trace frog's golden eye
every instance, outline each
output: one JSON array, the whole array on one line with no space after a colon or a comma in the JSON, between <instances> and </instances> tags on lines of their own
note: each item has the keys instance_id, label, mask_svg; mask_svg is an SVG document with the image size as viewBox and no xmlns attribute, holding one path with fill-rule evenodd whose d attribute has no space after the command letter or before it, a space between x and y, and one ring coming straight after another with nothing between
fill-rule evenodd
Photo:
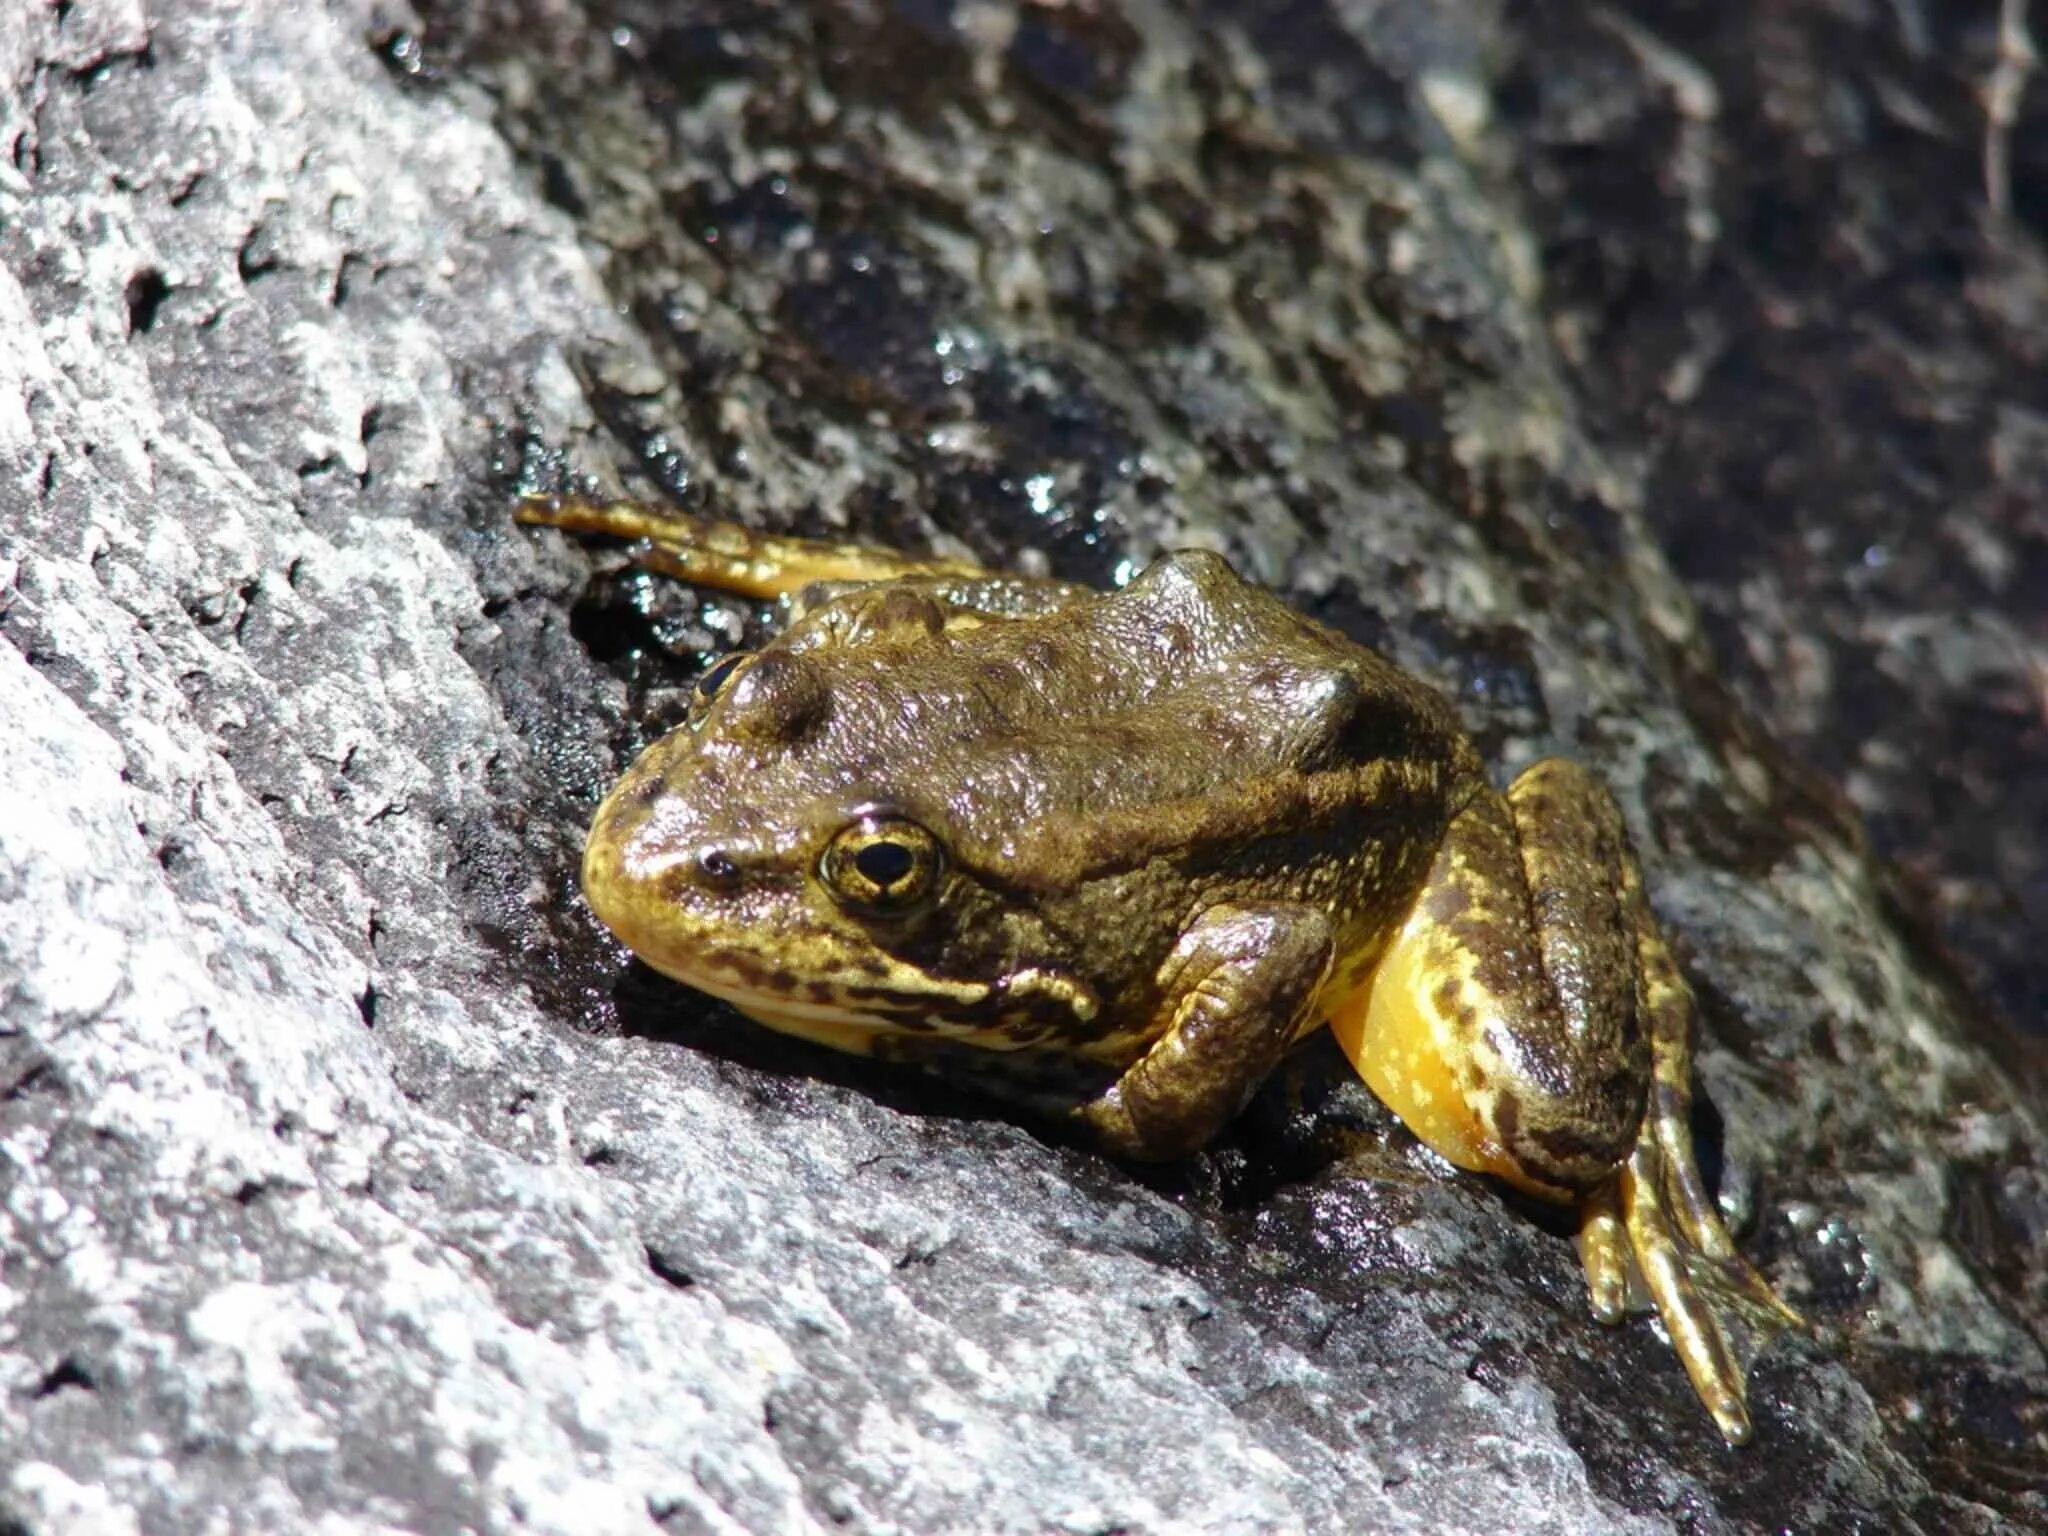
<instances>
[{"instance_id":1,"label":"frog's golden eye","mask_svg":"<svg viewBox=\"0 0 2048 1536\"><path fill-rule=\"evenodd\" d=\"M936 890L944 865L944 850L930 831L915 822L896 816L874 815L862 817L836 834L820 859L819 875L832 895L844 905L876 911L900 912L919 904Z\"/></svg>"}]
</instances>

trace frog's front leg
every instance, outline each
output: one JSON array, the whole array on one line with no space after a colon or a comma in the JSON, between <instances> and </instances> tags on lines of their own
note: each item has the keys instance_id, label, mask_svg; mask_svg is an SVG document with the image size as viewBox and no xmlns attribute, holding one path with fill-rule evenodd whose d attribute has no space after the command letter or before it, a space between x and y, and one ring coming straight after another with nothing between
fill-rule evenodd
<instances>
[{"instance_id":1,"label":"frog's front leg","mask_svg":"<svg viewBox=\"0 0 2048 1536\"><path fill-rule=\"evenodd\" d=\"M986 574L972 562L913 557L875 546L759 533L738 524L699 518L648 503L598 500L569 496L530 496L520 499L514 514L519 522L630 541L634 562L648 569L698 584L761 599L792 597L814 583L868 583L905 577L976 578Z\"/></svg>"},{"instance_id":2,"label":"frog's front leg","mask_svg":"<svg viewBox=\"0 0 2048 1536\"><path fill-rule=\"evenodd\" d=\"M1138 1160L1162 1160L1187 1155L1206 1143L1238 1111L1305 1025L1332 962L1332 938L1327 918L1314 908L1278 904L1258 907L1217 906L1201 914L1182 937L1160 972L1161 1009L1169 1022L1150 1048L1103 1095L1074 1112L1109 1151Z\"/></svg>"},{"instance_id":3,"label":"frog's front leg","mask_svg":"<svg viewBox=\"0 0 2048 1536\"><path fill-rule=\"evenodd\" d=\"M1749 1436L1743 1377L1716 1313L1695 1281L1695 1267L1719 1271L1718 1289L1753 1303L1752 1311L1780 1324L1798 1319L1737 1254L1696 1167L1689 1126L1692 1001L1655 925L1617 808L1602 785L1574 763L1554 759L1529 768L1503 796L1486 790L1454 820L1416 905L1364 988L1331 1022L1341 1044L1374 1091L1430 1146L1461 1167L1496 1175L1526 1192L1580 1206L1582 1255L1595 1315L1610 1323L1622 1317L1632 1256L1699 1396L1731 1443Z\"/></svg>"}]
</instances>

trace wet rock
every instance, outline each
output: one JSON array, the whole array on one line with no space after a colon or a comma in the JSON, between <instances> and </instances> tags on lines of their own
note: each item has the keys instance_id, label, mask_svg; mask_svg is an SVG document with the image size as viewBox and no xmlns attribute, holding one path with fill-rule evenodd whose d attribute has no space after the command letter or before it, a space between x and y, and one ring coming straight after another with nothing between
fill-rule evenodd
<instances>
[{"instance_id":1,"label":"wet rock","mask_svg":"<svg viewBox=\"0 0 2048 1536\"><path fill-rule=\"evenodd\" d=\"M1702 411L1679 446L1649 456L1655 349L1604 345L1560 234L1608 215L1570 180L1524 181L1693 77L1603 11L1611 47L1567 79L1549 33L1434 6L793 5L155 8L81 3L0 16L0 1109L0 1525L11 1529L856 1530L1596 1530L2021 1527L2044 1517L2040 1079L1915 926L1846 797L1778 746L1779 705L1715 645L1722 578L1687 559L1659 477L1723 428ZM574 898L581 824L612 774L674 711L698 661L760 625L750 606L603 575L618 559L510 526L509 494L572 477L804 532L841 531L1108 582L1172 545L1206 544L1447 689L1503 774L1564 749L1616 786L1704 1013L1702 1129L1755 1257L1829 1342L1779 1341L1754 1368L1755 1444L1723 1448L1648 1320L1603 1332L1587 1317L1566 1223L1444 1169L1312 1046L1215 1150L1177 1170L1123 1169L967 1092L779 1040L628 965ZM1681 329L1688 291L1645 282L1639 304ZM1691 117L1623 162L1652 181ZM1620 224L1624 266L1683 256Z\"/></svg>"}]
</instances>

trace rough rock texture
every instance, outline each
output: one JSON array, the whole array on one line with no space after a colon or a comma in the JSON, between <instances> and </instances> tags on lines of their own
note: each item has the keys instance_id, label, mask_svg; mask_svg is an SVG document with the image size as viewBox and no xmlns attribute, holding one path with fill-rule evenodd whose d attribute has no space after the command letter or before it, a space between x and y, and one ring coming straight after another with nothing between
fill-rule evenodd
<instances>
[{"instance_id":1,"label":"rough rock texture","mask_svg":"<svg viewBox=\"0 0 2048 1536\"><path fill-rule=\"evenodd\" d=\"M1979 993L2022 1030L2048 1034L2048 728L2048 273L2048 85L2028 80L2003 158L1978 97L2000 77L1998 14L2025 10L2010 4L1924 8L1721 5L1644 11L1646 33L1605 12L1569 16L1537 33L1497 87L1504 117L1522 143L1550 308L1569 354L1585 397L1619 451L1641 455L1645 514L1702 611L1716 662L1739 694L1807 763L1844 784L1878 847L1906 876L1905 897L1945 939ZM2009 69L2023 40L2007 32Z\"/></svg>"},{"instance_id":2,"label":"rough rock texture","mask_svg":"<svg viewBox=\"0 0 2048 1536\"><path fill-rule=\"evenodd\" d=\"M1366 4L745 3L471 8L77 3L0 11L0 1062L0 1530L1077 1531L1998 1530L2048 1520L2042 1076L1919 935L1843 799L1784 756L1730 689L1650 526L1686 552L1691 505L1738 567L1704 574L1708 615L1736 617L1785 522L1714 501L1715 476L1766 463L1717 360L1788 343L1751 263L1767 231L1720 227L1688 197L1798 103L1829 124L1856 108L1829 76L1700 94L1750 66L1763 21L1691 7L1670 39L1613 11ZM1164 545L1206 543L1451 691L1501 771L1567 749L1617 787L1706 1016L1701 1077L1751 1251L1825 1336L1775 1344L1754 1370L1755 1445L1721 1447L1648 1320L1605 1333L1587 1319L1565 1224L1443 1169L1312 1048L1211 1155L1141 1176L961 1094L769 1038L626 965L572 899L579 825L610 774L668 718L694 661L758 620L507 525L507 494L566 470L772 525L963 545L992 560L1111 581ZM2041 459L2021 400L1972 480L1961 539L2038 536ZM2048 293L2031 224L1953 236L1998 244L1997 308L2017 326ZM1799 355L1804 386L1850 400L1902 386L1883 349ZM1737 682L1833 766L1854 760L1854 714L1797 716L1768 674ZM1945 505L1943 462L1859 461L1867 503ZM1965 221L1974 127L1951 100L1923 169ZM2025 625L2024 582L1982 623L1917 597L1935 645ZM1928 262L1912 314L1989 301L1970 261ZM1919 357L2005 370L2024 342L1959 330ZM1780 644L1834 645L1853 585L1824 613L1772 606ZM1913 96L1921 52L1862 80L1889 108ZM1885 156L1846 131L1799 140L1815 163ZM1872 334L1904 335L1889 288L1859 310ZM1609 266L1571 266L1621 201ZM1766 250L1775 271L1832 260L1812 245ZM1914 196L1907 167L1840 180ZM1703 240L1729 287L1689 289ZM1601 171L1676 201L1645 212ZM1909 698L1941 720L1950 674ZM1670 347L1695 324L1724 350Z\"/></svg>"}]
</instances>

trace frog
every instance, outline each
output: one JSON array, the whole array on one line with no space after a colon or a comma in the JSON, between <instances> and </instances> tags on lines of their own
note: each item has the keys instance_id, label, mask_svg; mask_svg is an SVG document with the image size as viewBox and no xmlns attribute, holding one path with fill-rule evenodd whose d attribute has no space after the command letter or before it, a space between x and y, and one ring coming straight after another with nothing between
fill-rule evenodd
<instances>
[{"instance_id":1,"label":"frog","mask_svg":"<svg viewBox=\"0 0 2048 1536\"><path fill-rule=\"evenodd\" d=\"M782 608L780 632L702 673L682 724L645 749L601 801L584 844L581 889L592 913L644 964L770 1027L841 1051L907 1061L949 1052L1080 1063L1095 1073L1065 1119L1111 1155L1144 1162L1184 1158L1211 1141L1299 1040L1326 1026L1365 1084L1421 1142L1452 1165L1573 1211L1592 1317L1613 1326L1645 1292L1700 1402L1730 1445L1751 1437L1745 1379L1726 1324L1739 1317L1766 1334L1803 1323L1738 1249L1702 1176L1691 1129L1695 999L1652 910L1618 802L1590 770L1561 756L1532 763L1499 790L1445 695L1195 548L1165 554L1114 591L861 544L763 533L641 502L535 495L516 508L521 522L622 540L642 568Z\"/></svg>"}]
</instances>

